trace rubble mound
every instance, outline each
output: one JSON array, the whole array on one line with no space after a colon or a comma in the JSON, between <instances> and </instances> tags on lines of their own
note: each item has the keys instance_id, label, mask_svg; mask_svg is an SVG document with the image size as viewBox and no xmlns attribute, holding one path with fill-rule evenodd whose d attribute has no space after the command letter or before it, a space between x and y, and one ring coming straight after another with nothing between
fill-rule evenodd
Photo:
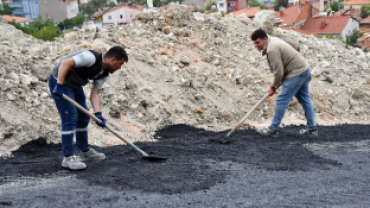
<instances>
[{"instance_id":1,"label":"rubble mound","mask_svg":"<svg viewBox=\"0 0 370 208\"><path fill-rule=\"evenodd\" d=\"M122 26L108 25L98 32L93 24L86 24L81 30L69 33L53 42L45 42L24 34L10 25L0 22L0 37L0 70L1 90L0 99L3 109L0 113L0 155L8 155L13 150L30 140L42 137L53 143L60 142L60 119L49 92L47 82L51 69L62 57L75 50L90 49L103 52L115 45L121 45L128 51L129 62L109 78L103 87L102 98L103 114L111 125L124 136L134 141L151 139L156 130L172 124L184 124L216 130L226 129L235 125L266 93L273 76L269 71L267 61L255 47L250 39L251 33L271 19L269 13L263 10L253 21L244 15L235 17L231 14L224 16L220 13L201 14L189 12L186 6L172 4L169 10L160 9L158 13L143 13L135 17L134 23ZM310 93L313 101L317 123L321 125L332 125L344 123L368 123L370 107L370 73L369 62L370 54L348 46L337 40L321 39L287 30L276 28L269 30L269 35L280 37L294 46L307 60L311 66L313 78L310 87ZM253 112L249 118L250 125L266 125L271 119L274 112L274 95ZM89 125L90 143L97 145L110 145L123 143L93 125ZM304 112L295 98L289 105L282 124L305 124ZM89 98L91 85L86 85L84 91Z\"/></svg>"}]
</instances>

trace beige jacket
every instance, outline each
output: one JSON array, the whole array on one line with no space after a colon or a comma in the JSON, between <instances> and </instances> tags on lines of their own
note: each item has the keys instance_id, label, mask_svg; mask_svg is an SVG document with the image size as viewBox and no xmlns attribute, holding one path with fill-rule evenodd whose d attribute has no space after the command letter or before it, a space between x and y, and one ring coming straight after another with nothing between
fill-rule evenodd
<instances>
[{"instance_id":1,"label":"beige jacket","mask_svg":"<svg viewBox=\"0 0 370 208\"><path fill-rule=\"evenodd\" d=\"M297 51L290 45L284 41L276 37L268 37L268 40L264 47L262 51L262 56L267 55L267 59L270 67L270 71L274 74L274 80L271 86L277 88L281 86L284 79L293 77L301 74L305 72L309 67L309 65L305 59L301 55L298 51Z\"/></svg>"}]
</instances>

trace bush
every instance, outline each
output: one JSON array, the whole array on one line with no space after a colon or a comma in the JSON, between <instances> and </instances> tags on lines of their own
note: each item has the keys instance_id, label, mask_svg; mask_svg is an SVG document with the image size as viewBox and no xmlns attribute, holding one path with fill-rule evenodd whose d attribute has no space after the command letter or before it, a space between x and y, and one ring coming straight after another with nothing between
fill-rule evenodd
<instances>
[{"instance_id":1,"label":"bush","mask_svg":"<svg viewBox=\"0 0 370 208\"><path fill-rule=\"evenodd\" d=\"M357 43L357 39L360 38L360 34L358 30L353 30L351 34L350 35L346 35L346 44L350 44L351 45Z\"/></svg>"},{"instance_id":2,"label":"bush","mask_svg":"<svg viewBox=\"0 0 370 208\"><path fill-rule=\"evenodd\" d=\"M31 22L30 24L23 26L21 24L17 23L16 24L14 20L11 22L7 22L10 24L14 26L18 29L25 33L33 36L33 37L47 41L53 41L55 37L59 37L59 29L52 20L48 20L44 22L43 22L41 18L40 18Z\"/></svg>"},{"instance_id":3,"label":"bush","mask_svg":"<svg viewBox=\"0 0 370 208\"><path fill-rule=\"evenodd\" d=\"M366 17L370 16L370 5L362 5L360 9L361 11L360 17L362 18L366 18Z\"/></svg>"},{"instance_id":4,"label":"bush","mask_svg":"<svg viewBox=\"0 0 370 208\"><path fill-rule=\"evenodd\" d=\"M2 8L0 4L0 15L11 15L13 13L14 9L15 8L11 8L8 4L3 4Z\"/></svg>"},{"instance_id":5,"label":"bush","mask_svg":"<svg viewBox=\"0 0 370 208\"><path fill-rule=\"evenodd\" d=\"M326 34L325 37L327 39L337 39L341 41L343 41L343 39L340 35Z\"/></svg>"},{"instance_id":6,"label":"bush","mask_svg":"<svg viewBox=\"0 0 370 208\"><path fill-rule=\"evenodd\" d=\"M84 23L85 19L85 15L80 13L74 18L73 17L72 23L72 27L75 26L80 26Z\"/></svg>"}]
</instances>

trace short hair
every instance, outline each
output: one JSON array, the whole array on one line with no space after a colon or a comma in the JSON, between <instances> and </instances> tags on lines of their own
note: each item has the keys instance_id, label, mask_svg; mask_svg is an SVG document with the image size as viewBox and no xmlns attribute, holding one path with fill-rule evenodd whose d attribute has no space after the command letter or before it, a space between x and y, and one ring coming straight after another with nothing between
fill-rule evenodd
<instances>
[{"instance_id":1,"label":"short hair","mask_svg":"<svg viewBox=\"0 0 370 208\"><path fill-rule=\"evenodd\" d=\"M254 41L258 39L258 38L262 39L266 37L268 37L264 30L260 29L258 29L254 31L251 36L252 41Z\"/></svg>"},{"instance_id":2,"label":"short hair","mask_svg":"<svg viewBox=\"0 0 370 208\"><path fill-rule=\"evenodd\" d=\"M120 46L115 46L111 48L110 48L106 54L106 57L109 58L115 57L118 61L119 60L125 59L126 64L128 61L128 57L126 51Z\"/></svg>"}]
</instances>

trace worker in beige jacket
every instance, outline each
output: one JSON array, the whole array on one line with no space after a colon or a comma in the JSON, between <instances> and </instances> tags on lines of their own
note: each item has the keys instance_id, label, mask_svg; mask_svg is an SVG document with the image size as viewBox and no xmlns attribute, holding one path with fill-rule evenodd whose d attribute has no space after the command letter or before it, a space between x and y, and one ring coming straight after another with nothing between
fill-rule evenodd
<instances>
[{"instance_id":1,"label":"worker in beige jacket","mask_svg":"<svg viewBox=\"0 0 370 208\"><path fill-rule=\"evenodd\" d=\"M266 33L261 29L257 29L251 36L251 38L254 43L256 48L261 51L263 56L266 55L271 72L274 74L274 78L273 82L267 91L271 96L275 94L277 88L282 87L276 98L275 113L271 124L268 128L257 130L258 133L265 136L272 136L277 137L279 134L280 124L285 113L287 107L294 95L302 106L304 110L307 123L307 129L302 129L300 132L301 135L307 135L318 136L318 132L315 125L314 118L315 120L313 105L309 93L309 83L312 79L309 66L306 60L290 45L284 41L276 37L268 37Z\"/></svg>"}]
</instances>

